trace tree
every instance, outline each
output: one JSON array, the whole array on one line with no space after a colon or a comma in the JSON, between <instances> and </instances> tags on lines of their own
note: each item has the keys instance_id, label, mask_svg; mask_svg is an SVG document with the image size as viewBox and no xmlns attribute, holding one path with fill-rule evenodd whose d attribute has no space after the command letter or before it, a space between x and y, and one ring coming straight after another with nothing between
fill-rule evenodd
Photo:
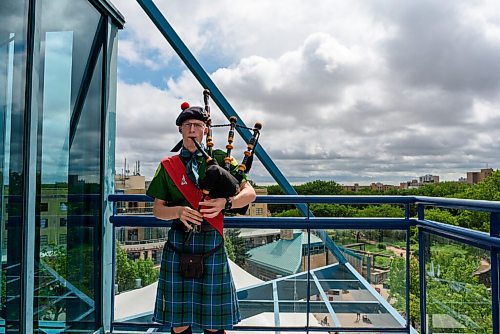
<instances>
[{"instance_id":1,"label":"tree","mask_svg":"<svg viewBox=\"0 0 500 334\"><path fill-rule=\"evenodd\" d=\"M355 215L357 211L354 207L346 205L324 204L313 204L310 206L312 213L317 217L350 217Z\"/></svg>"},{"instance_id":2,"label":"tree","mask_svg":"<svg viewBox=\"0 0 500 334\"><path fill-rule=\"evenodd\" d=\"M450 212L449 211L437 208L432 208L434 209L429 209L425 211L425 218L429 220L436 221L438 222L447 224L457 226L458 222L457 217Z\"/></svg>"},{"instance_id":3,"label":"tree","mask_svg":"<svg viewBox=\"0 0 500 334\"><path fill-rule=\"evenodd\" d=\"M406 262L404 258L396 257L392 262L389 275L390 287L390 292L389 290L390 297L394 299L394 307L401 312L406 312ZM419 269L418 259L411 256L410 261L410 321L415 324L419 322L420 316L420 312L419 308L420 302Z\"/></svg>"},{"instance_id":4,"label":"tree","mask_svg":"<svg viewBox=\"0 0 500 334\"><path fill-rule=\"evenodd\" d=\"M1 276L0 299L0 311L2 311L6 302L6 270L2 270L1 272L2 278Z\"/></svg>"},{"instance_id":5,"label":"tree","mask_svg":"<svg viewBox=\"0 0 500 334\"><path fill-rule=\"evenodd\" d=\"M470 187L459 196L463 198L482 200L496 201L500 201L500 170L496 170L488 177L481 182Z\"/></svg>"},{"instance_id":6,"label":"tree","mask_svg":"<svg viewBox=\"0 0 500 334\"><path fill-rule=\"evenodd\" d=\"M275 215L277 217L301 217L302 215L299 211L298 209L288 209L290 210L285 210L280 212Z\"/></svg>"},{"instance_id":7,"label":"tree","mask_svg":"<svg viewBox=\"0 0 500 334\"><path fill-rule=\"evenodd\" d=\"M271 186L267 186L267 191L268 195L284 195L284 192L282 188L278 185L269 185Z\"/></svg>"},{"instance_id":8,"label":"tree","mask_svg":"<svg viewBox=\"0 0 500 334\"><path fill-rule=\"evenodd\" d=\"M123 291L133 289L135 286L135 279L140 279L143 286L151 284L158 280L159 274L159 270L154 267L154 262L150 259L143 260L145 259L132 260L128 259L126 252L120 246L119 242L117 241L116 250L116 282L119 288L119 291Z\"/></svg>"},{"instance_id":9,"label":"tree","mask_svg":"<svg viewBox=\"0 0 500 334\"><path fill-rule=\"evenodd\" d=\"M470 249L449 242L448 244L434 244L431 248L430 260L426 264L426 274L427 310L428 314L446 314L454 318L475 333L491 333L492 320L491 315L491 296L484 284L479 283L478 277L474 274L479 264L479 256L471 253ZM389 275L390 287L389 296L394 299L394 307L401 312L405 312L406 264L404 258L395 258L391 266ZM410 262L410 320L415 328L418 324L420 317L420 308L419 263L417 258L411 255ZM430 266L434 266L434 272L430 273ZM430 324L432 328L432 319Z\"/></svg>"},{"instance_id":10,"label":"tree","mask_svg":"<svg viewBox=\"0 0 500 334\"><path fill-rule=\"evenodd\" d=\"M370 205L365 207L358 210L356 214L357 217L404 217L404 209L400 207L386 204L380 205Z\"/></svg>"},{"instance_id":11,"label":"tree","mask_svg":"<svg viewBox=\"0 0 500 334\"><path fill-rule=\"evenodd\" d=\"M294 190L300 195L332 195L341 194L343 190L342 186L341 186L334 181L326 181L316 180L314 181L305 183L301 185L293 186ZM274 205L270 205L269 209L271 213L278 213L287 210L293 210L295 206L291 205L276 204ZM269 195L283 195L285 194L282 188L278 185L272 185L267 187L267 191Z\"/></svg>"},{"instance_id":12,"label":"tree","mask_svg":"<svg viewBox=\"0 0 500 334\"><path fill-rule=\"evenodd\" d=\"M330 181L314 180L316 181L309 182L299 185L293 186L296 192L301 195L332 195L341 194L343 190L342 186L341 186L334 181ZM285 194L282 188L278 185L272 185L267 187L268 195L281 195Z\"/></svg>"},{"instance_id":13,"label":"tree","mask_svg":"<svg viewBox=\"0 0 500 334\"><path fill-rule=\"evenodd\" d=\"M235 256L234 247L230 238L226 237L224 239L224 247L225 247L228 258L234 262L235 260Z\"/></svg>"},{"instance_id":14,"label":"tree","mask_svg":"<svg viewBox=\"0 0 500 334\"><path fill-rule=\"evenodd\" d=\"M342 186L341 186L334 181L326 181L317 180L305 183L294 187L299 195L332 195L341 194L343 190Z\"/></svg>"},{"instance_id":15,"label":"tree","mask_svg":"<svg viewBox=\"0 0 500 334\"><path fill-rule=\"evenodd\" d=\"M419 188L412 191L414 195L426 196L437 197L456 197L456 195L462 193L471 187L467 183L455 182L449 181L451 182L442 182L430 184L427 184Z\"/></svg>"},{"instance_id":16,"label":"tree","mask_svg":"<svg viewBox=\"0 0 500 334\"><path fill-rule=\"evenodd\" d=\"M240 229L227 229L225 232L225 238L229 240L233 248L234 256L234 261L237 265L242 266L245 264L246 260L250 258L245 243L244 239L240 235Z\"/></svg>"},{"instance_id":17,"label":"tree","mask_svg":"<svg viewBox=\"0 0 500 334\"><path fill-rule=\"evenodd\" d=\"M457 216L457 223L459 226L475 230L487 232L489 231L489 218L488 213L464 210L461 210Z\"/></svg>"}]
</instances>

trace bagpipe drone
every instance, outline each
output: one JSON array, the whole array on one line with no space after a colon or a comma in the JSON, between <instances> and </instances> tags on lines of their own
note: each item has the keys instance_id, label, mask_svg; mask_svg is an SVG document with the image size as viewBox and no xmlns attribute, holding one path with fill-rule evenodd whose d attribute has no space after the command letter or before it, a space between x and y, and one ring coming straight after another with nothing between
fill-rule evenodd
<instances>
[{"instance_id":1,"label":"bagpipe drone","mask_svg":"<svg viewBox=\"0 0 500 334\"><path fill-rule=\"evenodd\" d=\"M204 111L208 117L206 124L207 128L206 143L206 151L202 148L201 144L197 142L195 138L192 139L198 150L204 156L207 166L204 178L199 181L200 188L202 189L203 195L202 202L207 195L211 198L226 198L235 196L239 193L240 185L244 177L244 174L248 174L252 166L255 148L257 145L262 127L261 123L256 122L253 128L247 127L237 124L237 118L233 116L229 118L230 124L212 125L210 114L210 104L209 106L210 91L206 88L203 92L204 98ZM231 166L234 135L236 128L244 128L252 131L253 133L249 141L242 161L239 165L236 174L231 174ZM223 166L219 166L218 162L213 158L213 144L212 129L218 127L229 127L226 149L226 153ZM237 208L229 210L230 213L243 214L247 211L248 205L242 208ZM181 142L171 151L177 151L183 143ZM189 107L188 103L183 103L182 108L184 109Z\"/></svg>"}]
</instances>

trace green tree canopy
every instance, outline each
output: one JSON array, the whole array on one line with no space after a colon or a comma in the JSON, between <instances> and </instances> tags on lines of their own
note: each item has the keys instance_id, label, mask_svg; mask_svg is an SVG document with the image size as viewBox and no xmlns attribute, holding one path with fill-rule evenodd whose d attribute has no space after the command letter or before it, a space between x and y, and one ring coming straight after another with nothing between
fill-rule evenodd
<instances>
[{"instance_id":1,"label":"green tree canopy","mask_svg":"<svg viewBox=\"0 0 500 334\"><path fill-rule=\"evenodd\" d=\"M430 208L432 209L427 209L425 212L425 219L426 219L443 223L456 226L458 225L458 221L456 216L450 212L446 210L444 210L437 208Z\"/></svg>"},{"instance_id":2,"label":"green tree canopy","mask_svg":"<svg viewBox=\"0 0 500 334\"><path fill-rule=\"evenodd\" d=\"M317 180L309 182L299 185L292 186L299 195L334 195L341 194L343 189L341 186L334 181L328 181ZM267 187L268 195L281 195L285 194L281 187L278 185L272 185Z\"/></svg>"},{"instance_id":3,"label":"green tree canopy","mask_svg":"<svg viewBox=\"0 0 500 334\"><path fill-rule=\"evenodd\" d=\"M244 239L240 235L240 229L225 229L225 240L229 241L230 246L231 244L233 254L235 259L231 258L238 266L243 266L248 258L250 258Z\"/></svg>"},{"instance_id":4,"label":"green tree canopy","mask_svg":"<svg viewBox=\"0 0 500 334\"><path fill-rule=\"evenodd\" d=\"M119 241L116 241L116 282L118 285L119 291L124 291L132 289L135 287L135 279L141 278L142 287L153 283L158 280L159 274L159 270L154 267L154 262L150 259L143 260L145 259L132 260L128 259L126 252L120 246Z\"/></svg>"},{"instance_id":5,"label":"green tree canopy","mask_svg":"<svg viewBox=\"0 0 500 334\"><path fill-rule=\"evenodd\" d=\"M500 201L500 170L496 170L491 175L481 182L472 186L468 188L458 197L470 199L483 200L496 201Z\"/></svg>"},{"instance_id":6,"label":"green tree canopy","mask_svg":"<svg viewBox=\"0 0 500 334\"><path fill-rule=\"evenodd\" d=\"M381 205L370 205L362 208L357 211L356 216L359 217L404 217L404 208L396 206L387 204L383 204Z\"/></svg>"}]
</instances>

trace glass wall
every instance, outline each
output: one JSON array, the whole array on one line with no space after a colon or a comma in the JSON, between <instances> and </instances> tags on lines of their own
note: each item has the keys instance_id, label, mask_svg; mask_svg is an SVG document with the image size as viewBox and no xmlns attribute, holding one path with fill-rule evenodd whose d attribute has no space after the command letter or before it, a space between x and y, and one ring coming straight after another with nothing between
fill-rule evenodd
<instances>
[{"instance_id":1,"label":"glass wall","mask_svg":"<svg viewBox=\"0 0 500 334\"><path fill-rule=\"evenodd\" d=\"M334 241L335 245L334 249L328 250L320 238L320 229L309 233L301 230L252 230L242 229L239 235L243 237L250 256L244 265L246 271L261 281L259 286L241 289L238 294L243 320L241 326L258 326L267 321L266 325L330 327L369 328L397 328L404 330L406 323L406 293L407 271L406 230L326 230L326 235ZM306 302L309 297L309 316Z\"/></svg>"},{"instance_id":2,"label":"glass wall","mask_svg":"<svg viewBox=\"0 0 500 334\"><path fill-rule=\"evenodd\" d=\"M101 176L100 172L102 101L102 43L104 39L100 13L86 1L41 1L41 48L40 56L41 100L39 114L39 137L37 174L39 178L36 197L40 200L36 240L36 270L34 320L39 322L39 328L54 327L78 329L97 329L95 301L100 299L100 259L95 255L99 253L101 222ZM53 20L53 14L58 11L65 20Z\"/></svg>"},{"instance_id":3,"label":"glass wall","mask_svg":"<svg viewBox=\"0 0 500 334\"><path fill-rule=\"evenodd\" d=\"M467 332L480 333L492 333L491 263L490 252L426 233L426 299L427 325L429 333Z\"/></svg>"},{"instance_id":4,"label":"glass wall","mask_svg":"<svg viewBox=\"0 0 500 334\"><path fill-rule=\"evenodd\" d=\"M108 4L103 0L44 0L34 1L2 0L0 6L0 123L3 148L0 152L0 178L2 195L0 240L1 272L0 332L21 332L26 321L32 322L33 332L59 332L92 333L103 326L103 293L105 277L112 274L104 272L103 235L107 235L105 219L105 190L103 184L114 177L107 165L109 161L104 150L114 145L114 122L106 123L114 109L114 103L107 98L115 98L116 82L110 72L116 71L116 63L113 59L117 25L122 26L122 18L107 12ZM30 151L36 162L31 175L25 172L27 156ZM32 220L26 218L26 200L35 198ZM29 113L33 119L32 136L27 137ZM26 256L33 258L33 265L22 260ZM31 194L27 193L26 184L34 185ZM32 73L34 82L29 82Z\"/></svg>"},{"instance_id":5,"label":"glass wall","mask_svg":"<svg viewBox=\"0 0 500 334\"><path fill-rule=\"evenodd\" d=\"M22 197L24 186L23 160L25 143L24 136L26 72L27 18L28 14L26 1L0 1L0 61L0 133L2 144L0 155L1 210L0 247L1 263L1 277L0 328L4 326L13 332L18 332L20 328L21 310L22 263L23 225L23 212Z\"/></svg>"}]
</instances>

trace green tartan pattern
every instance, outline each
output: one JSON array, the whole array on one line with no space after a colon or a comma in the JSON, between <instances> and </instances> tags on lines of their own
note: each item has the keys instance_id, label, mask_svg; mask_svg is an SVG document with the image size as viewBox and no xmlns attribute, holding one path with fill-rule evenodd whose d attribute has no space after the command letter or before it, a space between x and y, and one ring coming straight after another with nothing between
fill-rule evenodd
<instances>
[{"instance_id":1,"label":"green tartan pattern","mask_svg":"<svg viewBox=\"0 0 500 334\"><path fill-rule=\"evenodd\" d=\"M204 278L187 280L181 277L179 271L179 255L165 245L164 247L154 315L154 321L160 322L166 327L190 326L203 329L229 329L241 319L235 290L224 246L211 256L204 259ZM191 241L185 248L192 253L206 253L218 245L223 239L217 230L193 234ZM183 244L185 233L178 230L171 229L168 236L171 243L178 249L183 249Z\"/></svg>"}]
</instances>

